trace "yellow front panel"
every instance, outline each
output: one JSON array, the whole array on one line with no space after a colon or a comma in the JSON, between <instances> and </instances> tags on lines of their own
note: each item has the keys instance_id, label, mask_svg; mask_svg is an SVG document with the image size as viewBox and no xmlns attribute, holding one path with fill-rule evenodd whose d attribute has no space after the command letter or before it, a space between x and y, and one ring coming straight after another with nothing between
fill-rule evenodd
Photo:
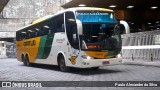
<instances>
[{"instance_id":1,"label":"yellow front panel","mask_svg":"<svg viewBox=\"0 0 160 90\"><path fill-rule=\"evenodd\" d=\"M85 53L89 56L91 56L97 58L109 58L111 57L107 57L108 51L102 52L98 51L100 52L96 51L85 51Z\"/></svg>"}]
</instances>

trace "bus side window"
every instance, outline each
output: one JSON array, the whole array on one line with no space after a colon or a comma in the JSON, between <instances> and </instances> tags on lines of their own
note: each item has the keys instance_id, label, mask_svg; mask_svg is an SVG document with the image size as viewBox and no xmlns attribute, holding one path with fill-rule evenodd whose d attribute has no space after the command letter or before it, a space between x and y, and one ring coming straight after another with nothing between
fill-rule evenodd
<instances>
[{"instance_id":1,"label":"bus side window","mask_svg":"<svg viewBox=\"0 0 160 90\"><path fill-rule=\"evenodd\" d=\"M63 28L62 27L64 23L64 14L62 14L55 17L55 26L57 27L55 27L57 32L64 32Z\"/></svg>"},{"instance_id":2,"label":"bus side window","mask_svg":"<svg viewBox=\"0 0 160 90\"><path fill-rule=\"evenodd\" d=\"M51 29L49 29L49 33L47 34L51 34Z\"/></svg>"},{"instance_id":3,"label":"bus side window","mask_svg":"<svg viewBox=\"0 0 160 90\"><path fill-rule=\"evenodd\" d=\"M40 27L36 26L35 29L35 37L41 36L40 35Z\"/></svg>"},{"instance_id":4,"label":"bus side window","mask_svg":"<svg viewBox=\"0 0 160 90\"><path fill-rule=\"evenodd\" d=\"M39 32L39 36L41 36L45 35L44 28L43 26L45 25L41 24L39 25L41 26Z\"/></svg>"},{"instance_id":5,"label":"bus side window","mask_svg":"<svg viewBox=\"0 0 160 90\"><path fill-rule=\"evenodd\" d=\"M44 31L43 28L44 24L40 23L34 27L34 31L36 32L35 35L35 37L42 36L44 35Z\"/></svg>"},{"instance_id":6,"label":"bus side window","mask_svg":"<svg viewBox=\"0 0 160 90\"><path fill-rule=\"evenodd\" d=\"M27 34L22 34L22 40L25 40L27 38Z\"/></svg>"},{"instance_id":7,"label":"bus side window","mask_svg":"<svg viewBox=\"0 0 160 90\"><path fill-rule=\"evenodd\" d=\"M29 34L31 35L30 38L32 38L36 37L36 32L34 30L33 32Z\"/></svg>"},{"instance_id":8,"label":"bus side window","mask_svg":"<svg viewBox=\"0 0 160 90\"><path fill-rule=\"evenodd\" d=\"M38 35L38 32L35 32L35 37L39 36Z\"/></svg>"},{"instance_id":9,"label":"bus side window","mask_svg":"<svg viewBox=\"0 0 160 90\"><path fill-rule=\"evenodd\" d=\"M54 25L52 24L54 24L50 19L49 21L45 23L43 31L44 29L45 33L46 34L53 34L54 32Z\"/></svg>"},{"instance_id":10,"label":"bus side window","mask_svg":"<svg viewBox=\"0 0 160 90\"><path fill-rule=\"evenodd\" d=\"M48 24L44 24L42 29L45 36L46 35L49 33L50 27Z\"/></svg>"},{"instance_id":11,"label":"bus side window","mask_svg":"<svg viewBox=\"0 0 160 90\"><path fill-rule=\"evenodd\" d=\"M28 39L31 38L31 33L28 34Z\"/></svg>"},{"instance_id":12,"label":"bus side window","mask_svg":"<svg viewBox=\"0 0 160 90\"><path fill-rule=\"evenodd\" d=\"M30 35L27 31L26 37L25 35L24 39L29 39Z\"/></svg>"},{"instance_id":13,"label":"bus side window","mask_svg":"<svg viewBox=\"0 0 160 90\"><path fill-rule=\"evenodd\" d=\"M43 32L43 28L40 32L41 37L42 36L45 35L44 30Z\"/></svg>"},{"instance_id":14,"label":"bus side window","mask_svg":"<svg viewBox=\"0 0 160 90\"><path fill-rule=\"evenodd\" d=\"M49 22L48 26L49 25L50 26L49 33L50 34L54 34L55 32L55 23L53 17Z\"/></svg>"}]
</instances>

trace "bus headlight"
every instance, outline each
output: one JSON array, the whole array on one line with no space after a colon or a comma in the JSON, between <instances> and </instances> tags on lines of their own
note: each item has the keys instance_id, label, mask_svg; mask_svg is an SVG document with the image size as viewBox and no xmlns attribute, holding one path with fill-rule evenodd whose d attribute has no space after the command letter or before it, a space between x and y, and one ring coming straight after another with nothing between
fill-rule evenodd
<instances>
[{"instance_id":1,"label":"bus headlight","mask_svg":"<svg viewBox=\"0 0 160 90\"><path fill-rule=\"evenodd\" d=\"M84 55L82 55L82 58L87 59L93 59L95 58L90 56Z\"/></svg>"},{"instance_id":2,"label":"bus headlight","mask_svg":"<svg viewBox=\"0 0 160 90\"><path fill-rule=\"evenodd\" d=\"M120 54L119 54L115 57L120 58L123 56Z\"/></svg>"}]
</instances>

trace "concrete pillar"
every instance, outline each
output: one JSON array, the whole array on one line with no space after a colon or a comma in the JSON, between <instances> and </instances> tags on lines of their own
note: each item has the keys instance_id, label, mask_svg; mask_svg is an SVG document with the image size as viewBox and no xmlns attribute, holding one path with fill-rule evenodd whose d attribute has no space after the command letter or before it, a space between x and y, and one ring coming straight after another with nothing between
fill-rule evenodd
<instances>
[{"instance_id":1,"label":"concrete pillar","mask_svg":"<svg viewBox=\"0 0 160 90\"><path fill-rule=\"evenodd\" d=\"M5 41L0 41L0 58L6 58L6 46Z\"/></svg>"}]
</instances>

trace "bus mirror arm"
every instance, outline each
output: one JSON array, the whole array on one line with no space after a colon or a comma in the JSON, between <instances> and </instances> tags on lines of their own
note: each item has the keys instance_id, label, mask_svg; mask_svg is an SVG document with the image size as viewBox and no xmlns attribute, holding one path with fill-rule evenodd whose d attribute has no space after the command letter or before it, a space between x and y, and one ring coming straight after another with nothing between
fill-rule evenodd
<instances>
[{"instance_id":1,"label":"bus mirror arm","mask_svg":"<svg viewBox=\"0 0 160 90\"><path fill-rule=\"evenodd\" d=\"M129 26L127 22L122 20L121 19L120 24L123 28L124 26L125 32L125 34L129 34L130 32Z\"/></svg>"},{"instance_id":2,"label":"bus mirror arm","mask_svg":"<svg viewBox=\"0 0 160 90\"><path fill-rule=\"evenodd\" d=\"M82 29L82 25L81 21L77 19L76 21L77 25L78 35L82 35L83 33Z\"/></svg>"}]
</instances>

